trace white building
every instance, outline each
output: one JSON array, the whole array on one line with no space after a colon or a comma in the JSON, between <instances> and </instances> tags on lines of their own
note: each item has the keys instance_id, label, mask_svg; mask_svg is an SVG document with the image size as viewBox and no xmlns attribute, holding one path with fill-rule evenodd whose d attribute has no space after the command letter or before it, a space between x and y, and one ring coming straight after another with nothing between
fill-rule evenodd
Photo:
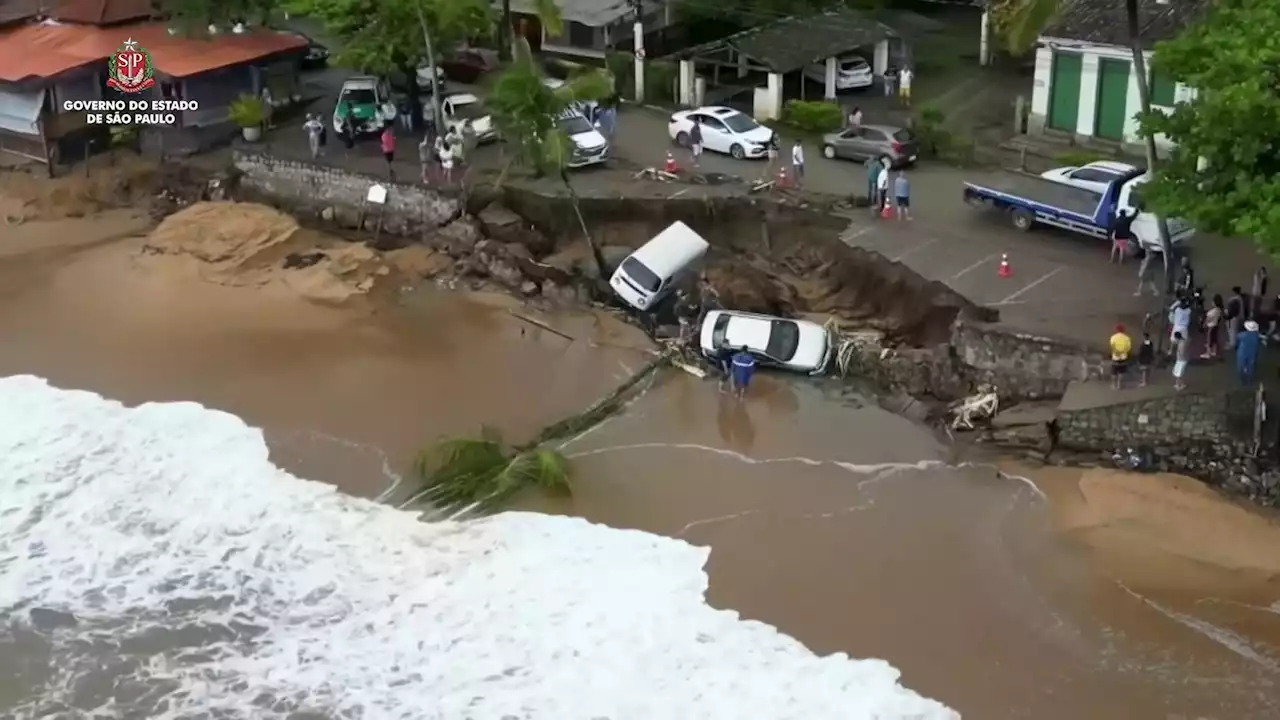
<instances>
[{"instance_id":1,"label":"white building","mask_svg":"<svg viewBox=\"0 0 1280 720\"><path fill-rule=\"evenodd\" d=\"M1074 136L1079 140L1134 144L1141 143L1136 116L1140 109L1137 75L1132 71L1132 52L1129 46L1124 3L1105 0L1074 0L1065 7L1056 21L1043 32L1036 57L1029 132L1046 132ZM1200 16L1209 3L1204 0L1139 0L1140 36L1144 44L1147 69L1150 74L1152 50L1157 42L1171 38ZM1150 81L1152 108L1167 108L1194 97L1194 90L1153 72Z\"/></svg>"}]
</instances>

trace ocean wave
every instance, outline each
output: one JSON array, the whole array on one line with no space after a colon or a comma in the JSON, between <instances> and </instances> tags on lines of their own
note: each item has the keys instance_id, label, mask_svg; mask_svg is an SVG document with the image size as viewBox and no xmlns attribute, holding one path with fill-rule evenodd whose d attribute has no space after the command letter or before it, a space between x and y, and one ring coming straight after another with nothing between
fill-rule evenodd
<instances>
[{"instance_id":1,"label":"ocean wave","mask_svg":"<svg viewBox=\"0 0 1280 720\"><path fill-rule=\"evenodd\" d=\"M18 717L107 716L283 718L298 713L335 717L501 720L918 718L958 718L954 712L899 685L899 672L884 661L817 656L776 629L705 604L707 549L651 534L606 528L580 519L511 512L476 521L424 523L409 513L338 493L330 486L296 478L271 464L262 433L233 416L189 403L146 404L132 409L88 392L59 390L36 376L0 378L0 610L9 622L0 632L40 640L44 665L6 713Z\"/></svg>"}]
</instances>

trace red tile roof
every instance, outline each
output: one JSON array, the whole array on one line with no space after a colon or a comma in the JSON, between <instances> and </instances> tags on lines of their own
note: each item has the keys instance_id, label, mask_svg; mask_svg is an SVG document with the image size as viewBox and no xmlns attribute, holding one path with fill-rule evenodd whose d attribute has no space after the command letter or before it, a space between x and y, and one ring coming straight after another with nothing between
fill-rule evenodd
<instances>
[{"instance_id":1,"label":"red tile roof","mask_svg":"<svg viewBox=\"0 0 1280 720\"><path fill-rule=\"evenodd\" d=\"M99 25L108 25L126 21L152 18L153 13L151 0L53 0L46 4L47 16L62 21Z\"/></svg>"},{"instance_id":2,"label":"red tile roof","mask_svg":"<svg viewBox=\"0 0 1280 720\"><path fill-rule=\"evenodd\" d=\"M109 28L44 22L24 25L0 33L0 82L14 83L39 78L47 78L97 62L105 63L127 38L149 52L156 72L173 77L186 77L210 70L243 63L277 53L304 48L308 42L298 35L261 29L241 34L223 33L207 39L170 35L164 23L144 23Z\"/></svg>"}]
</instances>

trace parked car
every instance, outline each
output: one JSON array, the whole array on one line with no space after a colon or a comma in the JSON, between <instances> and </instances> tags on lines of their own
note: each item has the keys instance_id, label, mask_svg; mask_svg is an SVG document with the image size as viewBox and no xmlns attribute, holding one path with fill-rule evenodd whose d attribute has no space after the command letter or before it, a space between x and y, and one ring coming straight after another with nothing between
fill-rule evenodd
<instances>
[{"instance_id":1,"label":"parked car","mask_svg":"<svg viewBox=\"0 0 1280 720\"><path fill-rule=\"evenodd\" d=\"M320 69L326 67L330 54L328 48L322 44L315 41L304 33L291 30L284 30L283 32L300 38L307 43L307 49L301 63L301 68L305 70Z\"/></svg>"},{"instance_id":2,"label":"parked car","mask_svg":"<svg viewBox=\"0 0 1280 720\"><path fill-rule=\"evenodd\" d=\"M387 119L383 110L384 106L394 107L390 91L385 81L374 76L357 76L349 78L343 82L334 110L332 122L335 133L339 132L339 122L341 115L349 105L356 133L374 133L380 131Z\"/></svg>"},{"instance_id":3,"label":"parked car","mask_svg":"<svg viewBox=\"0 0 1280 720\"><path fill-rule=\"evenodd\" d=\"M573 108L589 119L594 119L598 104L596 101L578 101L570 104ZM547 77L543 79L544 85L553 90L557 90L561 88L565 85L565 81L557 78Z\"/></svg>"},{"instance_id":4,"label":"parked car","mask_svg":"<svg viewBox=\"0 0 1280 720\"><path fill-rule=\"evenodd\" d=\"M496 125L479 97L470 93L454 93L444 97L441 102L441 111L445 125L445 133L451 128L461 132L463 122L469 122L479 144L496 141L499 136ZM423 109L424 118L428 118L432 112L431 103L425 102Z\"/></svg>"},{"instance_id":5,"label":"parked car","mask_svg":"<svg viewBox=\"0 0 1280 720\"><path fill-rule=\"evenodd\" d=\"M1081 166L1062 167L1041 173L1043 178L1101 193L1105 192L1112 183L1122 177L1136 172L1138 168L1129 164L1111 161L1097 161Z\"/></svg>"},{"instance_id":6,"label":"parked car","mask_svg":"<svg viewBox=\"0 0 1280 720\"><path fill-rule=\"evenodd\" d=\"M864 125L857 127L823 135L823 155L830 159L864 160L876 157L887 168L906 166L917 161L918 155L918 143L911 131L900 127L884 125Z\"/></svg>"},{"instance_id":7,"label":"parked car","mask_svg":"<svg viewBox=\"0 0 1280 720\"><path fill-rule=\"evenodd\" d=\"M874 82L872 69L869 63L860 56L854 55L837 59L836 68L835 86L837 91L869 88ZM804 69L804 76L817 83L825 85L826 81L826 66L825 62L811 64Z\"/></svg>"},{"instance_id":8,"label":"parked car","mask_svg":"<svg viewBox=\"0 0 1280 720\"><path fill-rule=\"evenodd\" d=\"M833 356L833 343L826 329L811 321L785 319L766 315L726 310L714 310L707 313L701 326L699 344L704 355L713 359L723 347L738 348L745 347L763 364L816 375L825 371Z\"/></svg>"},{"instance_id":9,"label":"parked car","mask_svg":"<svg viewBox=\"0 0 1280 720\"><path fill-rule=\"evenodd\" d=\"M483 74L498 67L498 60L497 53L486 49L476 48L463 48L443 59L438 65L451 80L466 84L476 84Z\"/></svg>"},{"instance_id":10,"label":"parked car","mask_svg":"<svg viewBox=\"0 0 1280 720\"><path fill-rule=\"evenodd\" d=\"M765 157L774 133L771 129L761 125L748 115L728 107L710 106L686 111L679 111L671 115L668 128L670 138L682 147L690 147L690 132L695 118L701 122L704 149L728 154L737 159Z\"/></svg>"},{"instance_id":11,"label":"parked car","mask_svg":"<svg viewBox=\"0 0 1280 720\"><path fill-rule=\"evenodd\" d=\"M416 71L416 82L418 87L423 89L424 93L429 94L431 86L431 73L429 64L424 60L419 65ZM442 85L446 80L446 73L441 65L437 63L436 70L436 74L437 82Z\"/></svg>"},{"instance_id":12,"label":"parked car","mask_svg":"<svg viewBox=\"0 0 1280 720\"><path fill-rule=\"evenodd\" d=\"M598 130L596 126L590 121L577 108L568 108L556 118L557 127L566 134L573 145L572 154L566 163L569 168L578 168L606 162L608 158L609 142Z\"/></svg>"}]
</instances>

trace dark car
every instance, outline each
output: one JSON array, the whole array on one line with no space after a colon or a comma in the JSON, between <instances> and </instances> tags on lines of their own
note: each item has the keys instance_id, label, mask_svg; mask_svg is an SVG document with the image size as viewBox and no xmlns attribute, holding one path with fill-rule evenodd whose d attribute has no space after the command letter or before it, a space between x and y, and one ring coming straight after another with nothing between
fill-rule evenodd
<instances>
[{"instance_id":1,"label":"dark car","mask_svg":"<svg viewBox=\"0 0 1280 720\"><path fill-rule=\"evenodd\" d=\"M497 58L479 49L461 49L447 57L439 63L439 67L449 79L465 84L475 84L483 74L497 67Z\"/></svg>"},{"instance_id":2,"label":"dark car","mask_svg":"<svg viewBox=\"0 0 1280 720\"><path fill-rule=\"evenodd\" d=\"M306 41L307 43L306 53L302 59L301 66L303 70L320 69L326 67L330 54L329 48L313 40L303 33L295 31L285 31L290 34L294 35Z\"/></svg>"}]
</instances>

